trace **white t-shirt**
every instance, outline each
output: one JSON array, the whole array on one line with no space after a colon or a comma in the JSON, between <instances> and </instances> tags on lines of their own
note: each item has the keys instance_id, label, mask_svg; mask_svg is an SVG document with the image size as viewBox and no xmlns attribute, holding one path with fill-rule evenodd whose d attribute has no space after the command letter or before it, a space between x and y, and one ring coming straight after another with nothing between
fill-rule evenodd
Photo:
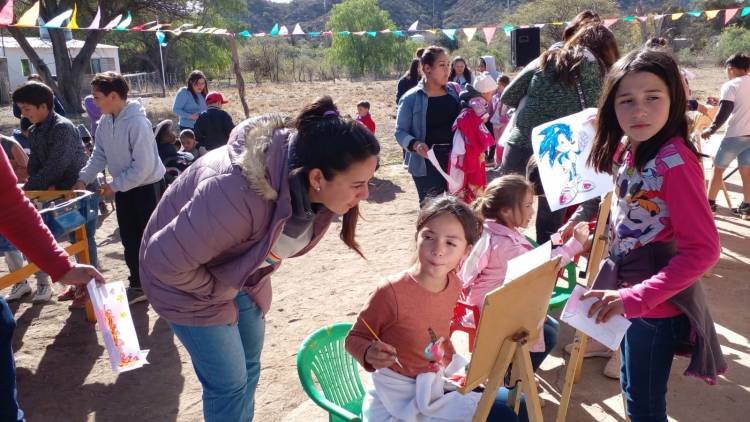
<instances>
[{"instance_id":1,"label":"white t-shirt","mask_svg":"<svg viewBox=\"0 0 750 422\"><path fill-rule=\"evenodd\" d=\"M746 75L741 77L735 78L723 84L721 88L721 96L720 100L730 101L734 102L734 107L727 123L727 128L726 137L750 136L750 75Z\"/></svg>"}]
</instances>

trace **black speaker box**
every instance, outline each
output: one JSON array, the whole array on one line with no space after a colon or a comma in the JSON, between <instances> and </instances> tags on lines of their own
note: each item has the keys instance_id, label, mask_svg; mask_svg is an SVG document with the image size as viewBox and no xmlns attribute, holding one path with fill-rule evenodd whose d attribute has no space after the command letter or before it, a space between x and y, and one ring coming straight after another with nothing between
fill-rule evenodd
<instances>
[{"instance_id":1,"label":"black speaker box","mask_svg":"<svg viewBox=\"0 0 750 422\"><path fill-rule=\"evenodd\" d=\"M529 28L520 28L516 29L511 32L511 61L514 68L525 66L540 55L540 28L534 27Z\"/></svg>"}]
</instances>

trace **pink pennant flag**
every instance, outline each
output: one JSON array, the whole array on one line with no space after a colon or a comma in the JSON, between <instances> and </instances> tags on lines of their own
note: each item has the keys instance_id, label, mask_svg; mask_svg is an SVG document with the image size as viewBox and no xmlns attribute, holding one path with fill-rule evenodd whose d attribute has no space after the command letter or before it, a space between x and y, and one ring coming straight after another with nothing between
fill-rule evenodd
<instances>
[{"instance_id":1,"label":"pink pennant flag","mask_svg":"<svg viewBox=\"0 0 750 422\"><path fill-rule=\"evenodd\" d=\"M330 36L332 35L332 31L325 31L321 33L323 34L321 35L326 36Z\"/></svg>"},{"instance_id":2,"label":"pink pennant flag","mask_svg":"<svg viewBox=\"0 0 750 422\"><path fill-rule=\"evenodd\" d=\"M529 28L529 25L520 25L519 28L524 29Z\"/></svg>"},{"instance_id":3,"label":"pink pennant flag","mask_svg":"<svg viewBox=\"0 0 750 422\"><path fill-rule=\"evenodd\" d=\"M6 26L12 24L13 20L13 0L8 0L0 12L0 26Z\"/></svg>"},{"instance_id":4,"label":"pink pennant flag","mask_svg":"<svg viewBox=\"0 0 750 422\"><path fill-rule=\"evenodd\" d=\"M279 31L278 35L282 36L290 34L288 28L284 25L282 25L279 30Z\"/></svg>"},{"instance_id":5,"label":"pink pennant flag","mask_svg":"<svg viewBox=\"0 0 750 422\"><path fill-rule=\"evenodd\" d=\"M731 9L726 9L725 11L725 15L724 24L727 25L730 20L736 15L739 10L739 8L735 8Z\"/></svg>"},{"instance_id":6,"label":"pink pennant flag","mask_svg":"<svg viewBox=\"0 0 750 422\"><path fill-rule=\"evenodd\" d=\"M417 19L408 29L408 31L412 32L417 31L417 29L419 21Z\"/></svg>"},{"instance_id":7,"label":"pink pennant flag","mask_svg":"<svg viewBox=\"0 0 750 422\"><path fill-rule=\"evenodd\" d=\"M605 27L609 28L616 23L619 19L620 18L613 18L609 19L605 19L604 22Z\"/></svg>"},{"instance_id":8,"label":"pink pennant flag","mask_svg":"<svg viewBox=\"0 0 750 422\"><path fill-rule=\"evenodd\" d=\"M477 30L478 29L473 27L471 28L463 28L462 30L463 32L466 36L468 41L471 41L473 38Z\"/></svg>"},{"instance_id":9,"label":"pink pennant flag","mask_svg":"<svg viewBox=\"0 0 750 422\"><path fill-rule=\"evenodd\" d=\"M119 15L113 19L102 29L109 30L110 30L114 28L119 24L122 19L122 15Z\"/></svg>"},{"instance_id":10,"label":"pink pennant flag","mask_svg":"<svg viewBox=\"0 0 750 422\"><path fill-rule=\"evenodd\" d=\"M493 38L496 31L496 27L492 26L493 27L484 27L483 29L483 33L484 33L487 46L489 46L492 39Z\"/></svg>"},{"instance_id":11,"label":"pink pennant flag","mask_svg":"<svg viewBox=\"0 0 750 422\"><path fill-rule=\"evenodd\" d=\"M392 32L391 30L386 28L386 29L379 31L381 34L387 34Z\"/></svg>"},{"instance_id":12,"label":"pink pennant flag","mask_svg":"<svg viewBox=\"0 0 750 422\"><path fill-rule=\"evenodd\" d=\"M645 23L647 21L648 17L649 16L638 16L637 19L640 20L640 21Z\"/></svg>"},{"instance_id":13,"label":"pink pennant flag","mask_svg":"<svg viewBox=\"0 0 750 422\"><path fill-rule=\"evenodd\" d=\"M99 29L100 22L101 18L101 11L99 7L95 16L92 22L88 28L86 29Z\"/></svg>"}]
</instances>

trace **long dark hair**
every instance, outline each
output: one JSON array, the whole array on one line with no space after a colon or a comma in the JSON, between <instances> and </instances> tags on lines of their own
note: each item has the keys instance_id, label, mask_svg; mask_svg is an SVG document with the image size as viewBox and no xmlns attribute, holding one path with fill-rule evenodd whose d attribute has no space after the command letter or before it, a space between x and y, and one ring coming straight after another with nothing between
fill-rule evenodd
<instances>
[{"instance_id":1,"label":"long dark hair","mask_svg":"<svg viewBox=\"0 0 750 422\"><path fill-rule=\"evenodd\" d=\"M569 26L564 29L563 34L563 42L567 42L582 27L590 23L597 23L601 22L600 16L596 12L589 10L584 10L574 17Z\"/></svg>"},{"instance_id":2,"label":"long dark hair","mask_svg":"<svg viewBox=\"0 0 750 422\"><path fill-rule=\"evenodd\" d=\"M466 62L464 58L460 56L456 56L451 63L451 69L449 79L449 81L453 81L456 76L455 65L459 61L464 63L465 69L463 73L464 77L468 84L471 84L473 80L471 71Z\"/></svg>"},{"instance_id":3,"label":"long dark hair","mask_svg":"<svg viewBox=\"0 0 750 422\"><path fill-rule=\"evenodd\" d=\"M585 55L586 51L592 53L599 64L601 75L604 76L612 65L619 57L619 51L614 34L602 24L592 23L581 28L560 49L551 49L544 52L540 58L539 69L546 70L549 64L553 64L554 79L563 81L571 85L575 84L573 74L578 71L582 63L587 60Z\"/></svg>"},{"instance_id":4,"label":"long dark hair","mask_svg":"<svg viewBox=\"0 0 750 422\"><path fill-rule=\"evenodd\" d=\"M409 70L402 77L407 78L413 81L417 81L421 79L420 64L420 58L414 58L411 63Z\"/></svg>"},{"instance_id":5,"label":"long dark hair","mask_svg":"<svg viewBox=\"0 0 750 422\"><path fill-rule=\"evenodd\" d=\"M341 117L335 104L330 96L324 96L305 106L292 123L297 132L295 144L295 152L298 163L291 170L292 174L301 174L306 175L314 168L320 169L325 179L330 181L339 173L347 170L353 163L357 163L379 154L380 148L378 141L365 126L349 118ZM356 205L344 214L340 237L347 246L363 256L359 246L355 239L356 226L359 215L359 209ZM306 188L309 188L309 177L303 177Z\"/></svg>"},{"instance_id":6,"label":"long dark hair","mask_svg":"<svg viewBox=\"0 0 750 422\"><path fill-rule=\"evenodd\" d=\"M661 49L652 49L644 48L630 53L615 63L605 80L597 118L597 129L588 163L599 172L612 174L614 164L621 161L621 156L617 151L624 132L617 119L615 108L616 95L621 82L628 74L638 72L649 72L660 78L667 85L670 103L667 123L652 138L639 144L634 159L636 169L641 171L648 162L653 159L664 144L671 138L677 136L681 137L689 149L698 155L688 136L688 124L685 112L687 99L682 83L682 77L677 63L671 54Z\"/></svg>"},{"instance_id":7,"label":"long dark hair","mask_svg":"<svg viewBox=\"0 0 750 422\"><path fill-rule=\"evenodd\" d=\"M205 82L204 89L200 92L205 99L208 93L208 83L204 73L199 70L193 70L186 81L186 87L193 97L196 103L198 102L198 98L196 94L193 89L194 84L202 78Z\"/></svg>"}]
</instances>

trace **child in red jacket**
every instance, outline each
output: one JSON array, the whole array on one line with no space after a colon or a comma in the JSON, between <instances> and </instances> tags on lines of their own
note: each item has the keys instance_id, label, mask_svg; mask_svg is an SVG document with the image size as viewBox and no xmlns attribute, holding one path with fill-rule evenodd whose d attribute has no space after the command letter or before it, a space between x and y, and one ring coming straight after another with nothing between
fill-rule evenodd
<instances>
[{"instance_id":1,"label":"child in red jacket","mask_svg":"<svg viewBox=\"0 0 750 422\"><path fill-rule=\"evenodd\" d=\"M357 116L356 120L361 123L369 129L372 134L375 134L376 129L376 125L370 114L370 103L367 101L362 101L357 104Z\"/></svg>"}]
</instances>

